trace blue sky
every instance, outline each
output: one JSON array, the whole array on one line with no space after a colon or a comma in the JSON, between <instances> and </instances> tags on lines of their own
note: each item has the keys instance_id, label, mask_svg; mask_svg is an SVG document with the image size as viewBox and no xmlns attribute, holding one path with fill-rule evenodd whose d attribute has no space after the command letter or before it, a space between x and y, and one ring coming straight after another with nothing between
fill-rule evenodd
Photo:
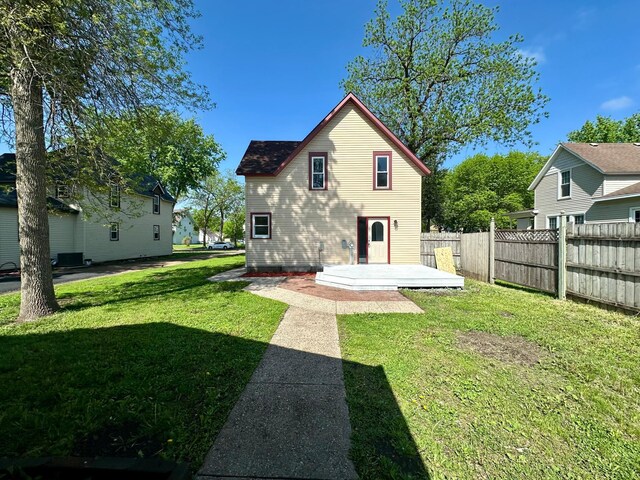
<instances>
[{"instance_id":1,"label":"blue sky","mask_svg":"<svg viewBox=\"0 0 640 480\"><path fill-rule=\"evenodd\" d=\"M362 43L365 23L373 16L374 0L325 0L318 2L306 0L195 0L203 16L193 22L193 29L204 37L204 49L188 55L187 66L196 81L208 87L218 108L196 115L205 131L213 134L228 154L222 169L235 169L250 139L301 140L343 96L338 83L345 75L347 62L363 52ZM516 32L524 35L521 50L539 60L540 86L551 99L548 105L549 118L532 128L537 150L546 155L572 130L599 114L622 118L640 110L640 37L637 32L640 15L640 0L581 1L565 0L502 0L484 2L488 5L501 5L496 18L499 27L498 40ZM466 147L459 155L448 160L447 165L451 167L475 151ZM509 149L499 145L490 145L477 150L488 153L505 152ZM392 13L400 11L396 0L388 0Z\"/></svg>"},{"instance_id":2,"label":"blue sky","mask_svg":"<svg viewBox=\"0 0 640 480\"><path fill-rule=\"evenodd\" d=\"M189 66L196 80L208 86L217 105L217 109L198 116L206 131L214 134L229 156L222 168L235 168L251 139L301 140L344 95L337 84L346 74L345 66L353 57L364 52L362 45L365 23L373 16L373 0L326 0L319 2L303 0L255 1L201 1L197 3L203 15L194 25L195 30L204 36L205 49L189 57ZM546 155L572 130L599 114L622 118L640 110L640 39L637 22L640 15L640 2L636 0L587 1L547 0L500 0L486 5L501 5L496 19L500 29L496 37L500 39L515 33L523 34L522 51L538 58L541 88L551 99L548 105L549 118L532 128L533 138L538 144L535 149ZM446 163L450 167L475 152L472 148L467 148ZM509 151L501 145L491 145L478 150L490 153ZM399 12L397 1L389 0L391 11Z\"/></svg>"}]
</instances>

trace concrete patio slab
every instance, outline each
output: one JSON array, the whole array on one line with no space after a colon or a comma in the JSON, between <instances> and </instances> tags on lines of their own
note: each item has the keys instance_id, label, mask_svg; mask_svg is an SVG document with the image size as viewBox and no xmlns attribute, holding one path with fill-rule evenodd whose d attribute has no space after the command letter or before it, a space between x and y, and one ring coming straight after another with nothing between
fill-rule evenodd
<instances>
[{"instance_id":1,"label":"concrete patio slab","mask_svg":"<svg viewBox=\"0 0 640 480\"><path fill-rule=\"evenodd\" d=\"M465 282L463 277L422 265L357 264L359 265L325 265L322 272L316 273L316 283L325 286L357 291L396 290L400 288L463 288Z\"/></svg>"}]
</instances>

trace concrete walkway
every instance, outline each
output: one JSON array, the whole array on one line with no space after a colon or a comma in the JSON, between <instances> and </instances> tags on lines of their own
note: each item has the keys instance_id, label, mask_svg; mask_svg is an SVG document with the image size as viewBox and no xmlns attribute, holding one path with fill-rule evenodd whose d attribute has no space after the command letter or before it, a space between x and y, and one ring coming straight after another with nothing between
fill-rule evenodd
<instances>
[{"instance_id":1,"label":"concrete walkway","mask_svg":"<svg viewBox=\"0 0 640 480\"><path fill-rule=\"evenodd\" d=\"M240 277L245 269L236 269L211 277L211 281L229 281L238 280L252 282L244 289L255 294L282 301L291 305L275 333L265 354L210 450L197 477L203 479L357 479L357 474L348 456L351 431L344 384L336 314L364 312L423 312L411 301L340 301L309 295L279 287L285 277Z\"/></svg>"},{"instance_id":2,"label":"concrete walkway","mask_svg":"<svg viewBox=\"0 0 640 480\"><path fill-rule=\"evenodd\" d=\"M201 479L249 478L256 479L357 479L354 467L348 458L350 427L343 377L336 316L292 307L287 311L262 360L218 436L199 473Z\"/></svg>"}]
</instances>

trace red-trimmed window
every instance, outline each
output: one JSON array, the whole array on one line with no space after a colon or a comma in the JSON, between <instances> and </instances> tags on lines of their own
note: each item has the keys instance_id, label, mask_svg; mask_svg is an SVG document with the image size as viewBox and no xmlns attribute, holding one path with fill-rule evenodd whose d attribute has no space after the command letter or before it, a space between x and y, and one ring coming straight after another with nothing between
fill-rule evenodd
<instances>
[{"instance_id":1,"label":"red-trimmed window","mask_svg":"<svg viewBox=\"0 0 640 480\"><path fill-rule=\"evenodd\" d=\"M327 190L327 152L309 152L309 190Z\"/></svg>"},{"instance_id":2,"label":"red-trimmed window","mask_svg":"<svg viewBox=\"0 0 640 480\"><path fill-rule=\"evenodd\" d=\"M251 213L251 239L271 239L271 213Z\"/></svg>"},{"instance_id":3,"label":"red-trimmed window","mask_svg":"<svg viewBox=\"0 0 640 480\"><path fill-rule=\"evenodd\" d=\"M375 191L379 189L384 190L392 188L392 152L388 151L383 152L373 152L373 187Z\"/></svg>"}]
</instances>

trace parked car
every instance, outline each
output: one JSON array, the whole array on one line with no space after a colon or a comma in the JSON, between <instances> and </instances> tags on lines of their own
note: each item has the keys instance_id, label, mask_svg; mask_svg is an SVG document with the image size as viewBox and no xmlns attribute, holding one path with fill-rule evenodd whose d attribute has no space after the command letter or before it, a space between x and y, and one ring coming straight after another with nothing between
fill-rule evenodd
<instances>
[{"instance_id":1,"label":"parked car","mask_svg":"<svg viewBox=\"0 0 640 480\"><path fill-rule=\"evenodd\" d=\"M232 244L228 242L217 241L212 244L207 245L207 249L212 250L225 250L232 249L234 248Z\"/></svg>"}]
</instances>

